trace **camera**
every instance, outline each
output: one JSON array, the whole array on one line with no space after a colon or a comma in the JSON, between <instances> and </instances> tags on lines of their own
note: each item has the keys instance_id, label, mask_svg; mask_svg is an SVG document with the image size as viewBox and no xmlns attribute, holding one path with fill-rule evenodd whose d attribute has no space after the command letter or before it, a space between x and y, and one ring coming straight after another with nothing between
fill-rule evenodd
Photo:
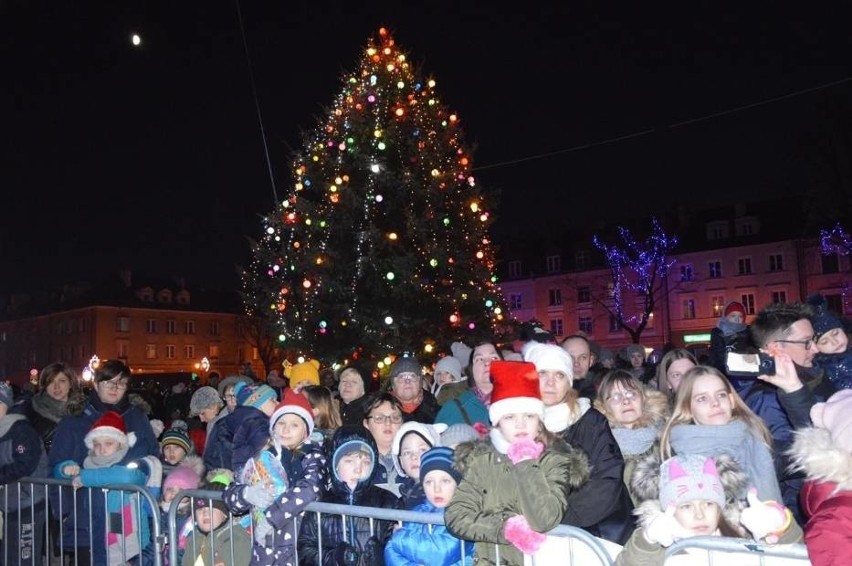
<instances>
[{"instance_id":1,"label":"camera","mask_svg":"<svg viewBox=\"0 0 852 566\"><path fill-rule=\"evenodd\" d=\"M726 371L729 376L755 378L759 375L775 375L776 370L774 358L768 354L758 351L739 352L733 351L728 351L726 355Z\"/></svg>"}]
</instances>

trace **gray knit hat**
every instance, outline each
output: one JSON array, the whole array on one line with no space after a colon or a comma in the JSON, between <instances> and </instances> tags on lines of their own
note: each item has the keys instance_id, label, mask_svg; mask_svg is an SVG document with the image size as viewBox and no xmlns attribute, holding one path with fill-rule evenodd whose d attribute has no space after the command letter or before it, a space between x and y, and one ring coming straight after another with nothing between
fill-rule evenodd
<instances>
[{"instance_id":1,"label":"gray knit hat","mask_svg":"<svg viewBox=\"0 0 852 566\"><path fill-rule=\"evenodd\" d=\"M659 485L660 491L659 495L661 508L665 510L670 505L678 506L684 503L695 500L705 500L717 503L724 510L726 503L726 497L715 462L712 458L695 454L676 456L668 459L661 464Z\"/></svg>"},{"instance_id":2,"label":"gray knit hat","mask_svg":"<svg viewBox=\"0 0 852 566\"><path fill-rule=\"evenodd\" d=\"M209 386L203 386L194 392L190 401L190 416L194 416L199 414L211 406L215 406L220 409L224 404L216 389Z\"/></svg>"},{"instance_id":3,"label":"gray knit hat","mask_svg":"<svg viewBox=\"0 0 852 566\"><path fill-rule=\"evenodd\" d=\"M421 377L421 365L415 357L409 356L403 356L396 359L390 368L388 376L391 379L402 373L413 373Z\"/></svg>"},{"instance_id":4,"label":"gray knit hat","mask_svg":"<svg viewBox=\"0 0 852 566\"><path fill-rule=\"evenodd\" d=\"M465 423L456 423L449 426L440 436L440 441L441 445L453 448L460 443L479 439L480 437L476 430L472 426Z\"/></svg>"}]
</instances>

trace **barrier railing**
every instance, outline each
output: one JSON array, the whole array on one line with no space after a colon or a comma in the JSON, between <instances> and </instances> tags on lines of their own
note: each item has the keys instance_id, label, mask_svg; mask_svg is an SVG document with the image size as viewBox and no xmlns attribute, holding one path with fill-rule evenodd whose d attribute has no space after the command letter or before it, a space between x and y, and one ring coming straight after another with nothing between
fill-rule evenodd
<instances>
[{"instance_id":1,"label":"barrier railing","mask_svg":"<svg viewBox=\"0 0 852 566\"><path fill-rule=\"evenodd\" d=\"M764 566L805 566L811 564L805 544L785 544L773 545L761 544L750 540L725 537L703 536L684 539L676 542L666 550L665 566L706 564L710 565L721 564L743 566L759 565Z\"/></svg>"},{"instance_id":2,"label":"barrier railing","mask_svg":"<svg viewBox=\"0 0 852 566\"><path fill-rule=\"evenodd\" d=\"M146 488L128 484L118 484L106 487L82 487L75 489L69 480L25 477L10 486L2 486L0 505L3 521L0 564L29 564L33 566L68 563L72 566L95 563L94 552L104 551L107 562L112 550L114 559L126 562L138 555L146 565L162 566L161 549L165 539L160 530L158 504ZM91 510L96 506L104 510L102 534L98 535L95 528L96 521L91 512L81 517L81 511L85 508ZM151 537L150 544L144 545L141 523L133 524L134 520L140 521L150 518L147 524ZM33 496L37 503L22 505L21 494ZM17 505L10 505L10 495L17 496ZM105 515L111 507L117 506L118 510L110 515ZM147 516L142 506L147 506L152 512ZM68 498L74 501L73 505L66 505ZM14 494L9 493L10 487L15 490Z\"/></svg>"}]
</instances>

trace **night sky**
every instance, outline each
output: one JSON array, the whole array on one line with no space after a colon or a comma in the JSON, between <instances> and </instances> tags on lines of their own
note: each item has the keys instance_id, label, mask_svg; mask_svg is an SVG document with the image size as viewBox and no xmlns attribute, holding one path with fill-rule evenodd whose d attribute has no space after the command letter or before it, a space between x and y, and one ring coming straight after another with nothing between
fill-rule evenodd
<instances>
[{"instance_id":1,"label":"night sky","mask_svg":"<svg viewBox=\"0 0 852 566\"><path fill-rule=\"evenodd\" d=\"M5 202L0 211L0 291L28 290L127 266L145 272L184 274L191 285L235 286L235 264L247 263L247 238L259 233L259 217L275 204L255 104L259 103L279 199L288 195L290 154L339 90L342 73L356 68L367 39L385 25L418 68L436 79L445 104L459 113L468 143L475 145L475 170L482 185L503 191L496 229L505 235L530 226L569 224L597 216L616 218L627 212L651 212L674 202L699 204L803 193L812 172L814 140L825 137L838 111L852 96L852 37L843 3L720 2L616 5L596 1L547 3L513 2L511 8L497 8L493 2L351 2L245 0L239 3L248 51L244 45L235 1L63 2L15 0L2 4L3 144L0 178ZM131 45L132 33L141 35L141 46Z\"/></svg>"}]
</instances>

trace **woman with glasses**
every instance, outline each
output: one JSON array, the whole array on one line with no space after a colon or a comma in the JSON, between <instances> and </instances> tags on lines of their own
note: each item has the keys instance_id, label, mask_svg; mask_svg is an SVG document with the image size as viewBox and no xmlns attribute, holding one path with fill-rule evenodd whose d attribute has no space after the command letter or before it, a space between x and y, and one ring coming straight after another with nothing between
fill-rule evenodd
<instances>
[{"instance_id":1,"label":"woman with glasses","mask_svg":"<svg viewBox=\"0 0 852 566\"><path fill-rule=\"evenodd\" d=\"M659 436L670 414L668 398L664 393L646 387L628 372L621 370L615 370L605 375L601 382L594 407L606 416L615 439L618 444L625 462L623 478L635 506L640 503L631 487L630 482L638 461L659 454Z\"/></svg>"},{"instance_id":2,"label":"woman with glasses","mask_svg":"<svg viewBox=\"0 0 852 566\"><path fill-rule=\"evenodd\" d=\"M403 419L400 404L396 398L385 392L369 397L365 407L365 412L362 424L371 434L376 442L378 467L374 480L377 486L384 488L399 497L400 478L398 478L392 450L395 435L402 425Z\"/></svg>"},{"instance_id":3,"label":"woman with glasses","mask_svg":"<svg viewBox=\"0 0 852 566\"><path fill-rule=\"evenodd\" d=\"M134 433L136 440L118 464L125 464L150 456L156 457L159 453L159 446L148 418L141 409L129 402L127 392L131 377L131 369L120 360L108 360L100 364L95 373L94 386L85 405L78 413L67 416L60 421L48 457L51 470L59 463L71 460L81 465L90 453L84 439L96 421L109 411L113 411L121 415L128 435ZM70 514L64 521L62 543L66 546L61 550L66 553L76 554L77 559L82 563L107 564L106 541L107 532L105 520L104 497L89 497L88 490L74 490L63 487L61 507L56 492L51 492L53 511L61 509Z\"/></svg>"}]
</instances>

